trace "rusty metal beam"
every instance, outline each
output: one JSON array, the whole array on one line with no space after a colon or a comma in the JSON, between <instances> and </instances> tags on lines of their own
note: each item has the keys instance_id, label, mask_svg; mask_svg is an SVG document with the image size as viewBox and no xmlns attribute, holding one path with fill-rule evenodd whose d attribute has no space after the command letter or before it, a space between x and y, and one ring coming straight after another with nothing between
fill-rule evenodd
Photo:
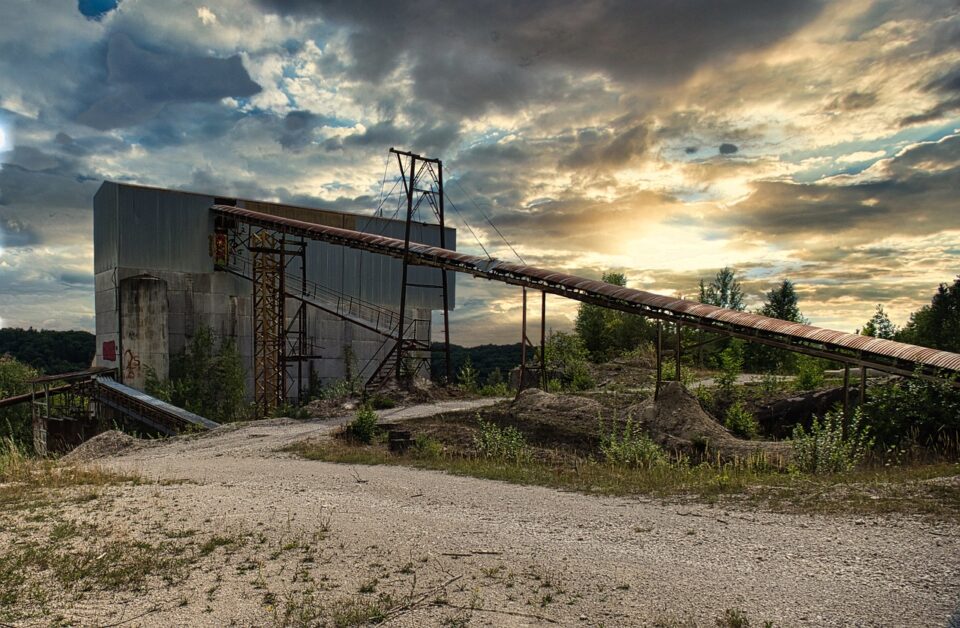
<instances>
[{"instance_id":1,"label":"rusty metal beam","mask_svg":"<svg viewBox=\"0 0 960 628\"><path fill-rule=\"evenodd\" d=\"M724 335L857 366L865 366L890 373L934 379L941 372L960 373L960 354L785 321L629 288L536 267L469 255L426 245L411 243L408 250L402 240L273 216L231 206L215 205L211 209L215 214L230 216L256 226L262 226L321 241L407 260L418 265L438 268L543 291L579 301Z\"/></svg>"}]
</instances>

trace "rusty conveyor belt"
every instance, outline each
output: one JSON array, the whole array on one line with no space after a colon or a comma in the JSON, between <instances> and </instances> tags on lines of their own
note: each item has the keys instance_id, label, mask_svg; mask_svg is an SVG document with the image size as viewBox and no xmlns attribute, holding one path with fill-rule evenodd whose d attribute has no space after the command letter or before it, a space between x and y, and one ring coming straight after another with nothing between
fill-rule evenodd
<instances>
[{"instance_id":1,"label":"rusty conveyor belt","mask_svg":"<svg viewBox=\"0 0 960 628\"><path fill-rule=\"evenodd\" d=\"M408 263L469 274L473 276L534 289L580 301L807 354L897 374L932 377L939 373L960 373L960 354L786 321L620 286L538 267L501 261L410 242ZM402 259L406 254L403 240L280 217L231 206L215 205L210 208L215 214L283 233Z\"/></svg>"}]
</instances>

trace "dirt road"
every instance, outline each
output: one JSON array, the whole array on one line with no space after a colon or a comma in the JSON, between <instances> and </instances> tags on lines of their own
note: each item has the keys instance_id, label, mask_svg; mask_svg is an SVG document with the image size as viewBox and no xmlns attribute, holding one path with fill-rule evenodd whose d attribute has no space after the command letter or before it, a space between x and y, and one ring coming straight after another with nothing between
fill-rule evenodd
<instances>
[{"instance_id":1,"label":"dirt road","mask_svg":"<svg viewBox=\"0 0 960 628\"><path fill-rule=\"evenodd\" d=\"M215 528L251 538L222 564L208 564L171 589L162 587L140 596L88 610L103 618L138 617L127 625L237 625L304 624L364 600L395 601L387 625L581 625L586 626L713 625L728 608L745 612L753 625L811 625L947 626L960 600L960 526L901 517L874 519L776 514L637 498L600 498L394 467L352 467L297 459L277 451L281 446L330 431L339 421L306 423L281 420L223 429L214 434L172 441L103 460L106 465L138 471L148 478L188 480L126 488L113 496L102 519L122 525L164 525L187 529ZM306 561L278 549L310 537L317 557ZM392 412L394 419L438 412L437 406ZM409 609L397 609L397 599L416 601ZM465 401L438 410L463 409ZM309 607L316 615L296 615Z\"/></svg>"}]
</instances>

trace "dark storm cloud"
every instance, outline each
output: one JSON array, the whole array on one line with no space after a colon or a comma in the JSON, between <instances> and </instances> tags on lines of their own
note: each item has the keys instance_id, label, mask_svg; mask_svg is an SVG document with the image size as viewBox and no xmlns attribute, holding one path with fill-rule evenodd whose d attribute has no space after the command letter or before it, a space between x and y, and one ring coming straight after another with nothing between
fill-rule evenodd
<instances>
[{"instance_id":1,"label":"dark storm cloud","mask_svg":"<svg viewBox=\"0 0 960 628\"><path fill-rule=\"evenodd\" d=\"M229 96L238 97L250 96L260 91L260 86L251 80L238 55L224 59L210 57L163 54L146 50L134 43L125 33L113 34L108 42L106 59L108 75L105 93L77 117L78 121L88 126L101 130L132 126L148 120L156 115L166 104L181 102L213 102Z\"/></svg>"},{"instance_id":2,"label":"dark storm cloud","mask_svg":"<svg viewBox=\"0 0 960 628\"><path fill-rule=\"evenodd\" d=\"M542 88L546 70L574 70L603 73L616 80L662 85L680 83L705 63L719 63L730 55L770 45L812 20L822 8L819 0L738 0L685 0L674 2L613 0L609 2L506 3L493 1L423 2L403 6L384 0L363 3L317 2L310 0L258 0L265 9L285 14L302 15L322 14L323 18L352 30L349 40L354 75L369 81L381 81L403 62L410 61L417 92L453 111L470 115L492 105L509 109L517 106Z\"/></svg>"},{"instance_id":3,"label":"dark storm cloud","mask_svg":"<svg viewBox=\"0 0 960 628\"><path fill-rule=\"evenodd\" d=\"M719 147L719 153L722 155L729 155L737 153L739 149L736 145L728 143L722 143Z\"/></svg>"},{"instance_id":4,"label":"dark storm cloud","mask_svg":"<svg viewBox=\"0 0 960 628\"><path fill-rule=\"evenodd\" d=\"M845 112L862 110L867 109L876 104L878 99L876 94L871 92L862 92L854 91L835 98L831 104L830 109L843 111Z\"/></svg>"},{"instance_id":5,"label":"dark storm cloud","mask_svg":"<svg viewBox=\"0 0 960 628\"><path fill-rule=\"evenodd\" d=\"M593 168L602 170L622 166L635 157L643 155L647 149L649 131L645 124L638 124L622 130L611 129L599 130L590 129L579 132L576 138L576 148L560 160L560 167L576 169Z\"/></svg>"},{"instance_id":6,"label":"dark storm cloud","mask_svg":"<svg viewBox=\"0 0 960 628\"><path fill-rule=\"evenodd\" d=\"M854 181L844 184L844 179L837 179L829 184L820 183L804 184L776 181L754 183L754 192L748 199L736 205L736 210L715 218L723 224L782 238L814 233L857 234L866 237L881 237L894 234L925 235L960 227L960 220L955 191L960 185L960 136L953 135L936 142L917 145L885 163L878 179L864 183Z\"/></svg>"}]
</instances>

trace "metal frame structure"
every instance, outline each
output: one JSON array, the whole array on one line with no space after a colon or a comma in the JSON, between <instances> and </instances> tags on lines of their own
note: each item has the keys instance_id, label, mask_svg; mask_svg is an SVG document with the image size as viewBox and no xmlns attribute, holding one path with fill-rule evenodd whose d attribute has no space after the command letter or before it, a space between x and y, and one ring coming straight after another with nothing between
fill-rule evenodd
<instances>
[{"instance_id":1,"label":"metal frame structure","mask_svg":"<svg viewBox=\"0 0 960 628\"><path fill-rule=\"evenodd\" d=\"M408 281L408 268L413 262L410 253L412 221L425 199L438 222L440 230L440 248L446 249L443 179L443 168L441 159L425 157L412 152L399 150L391 147L388 151L396 156L407 202L405 222L404 253L402 257L402 272L399 311L400 319L395 351L391 352L396 361L395 370L398 381L403 378L404 372L417 373L429 359L432 341L428 338L425 345L405 341L406 296L409 287L434 287L412 284ZM441 276L445 374L447 383L452 382L452 365L450 353L448 279L444 271Z\"/></svg>"},{"instance_id":2,"label":"metal frame structure","mask_svg":"<svg viewBox=\"0 0 960 628\"><path fill-rule=\"evenodd\" d=\"M338 228L318 225L292 219L280 218L245 209L215 204L211 209L216 215L230 216L256 226L281 227L289 233L307 238L403 259L419 265L464 273L474 276L529 288L658 320L833 360L853 366L867 367L894 374L936 379L940 373L960 373L960 354L800 324L619 286L599 281L526 265L469 255L436 247Z\"/></svg>"},{"instance_id":3,"label":"metal frame structure","mask_svg":"<svg viewBox=\"0 0 960 628\"><path fill-rule=\"evenodd\" d=\"M518 394L526 387L526 371L537 371L539 386L546 391L548 387L548 376L546 364L546 292L541 292L540 339L538 360L539 364L535 367L528 367L527 362L527 348L536 348L527 333L527 306L528 302L527 287L522 287L521 360L519 373Z\"/></svg>"},{"instance_id":4,"label":"metal frame structure","mask_svg":"<svg viewBox=\"0 0 960 628\"><path fill-rule=\"evenodd\" d=\"M250 233L248 247L252 255L253 285L254 369L254 402L263 416L268 416L279 406L283 404L285 395L285 341L283 333L285 329L285 291L284 287L285 265L282 245L269 230L262 229Z\"/></svg>"}]
</instances>

